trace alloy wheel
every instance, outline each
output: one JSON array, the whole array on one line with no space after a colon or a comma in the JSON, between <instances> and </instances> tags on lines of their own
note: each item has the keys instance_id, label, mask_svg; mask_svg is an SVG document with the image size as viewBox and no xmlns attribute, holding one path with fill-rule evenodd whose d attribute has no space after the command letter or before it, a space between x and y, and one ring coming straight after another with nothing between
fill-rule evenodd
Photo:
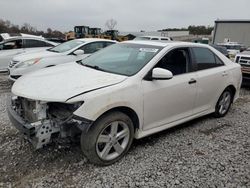
<instances>
[{"instance_id":1,"label":"alloy wheel","mask_svg":"<svg viewBox=\"0 0 250 188\"><path fill-rule=\"evenodd\" d=\"M231 93L229 91L225 91L222 95L221 100L219 102L219 106L218 104L219 109L219 113L222 115L226 113L228 110L230 106L231 102Z\"/></svg>"},{"instance_id":2,"label":"alloy wheel","mask_svg":"<svg viewBox=\"0 0 250 188\"><path fill-rule=\"evenodd\" d=\"M98 136L96 144L96 152L100 159L107 161L114 159L120 156L124 151L128 145L130 137L130 133L128 125L124 122L120 121L114 121L107 125Z\"/></svg>"}]
</instances>

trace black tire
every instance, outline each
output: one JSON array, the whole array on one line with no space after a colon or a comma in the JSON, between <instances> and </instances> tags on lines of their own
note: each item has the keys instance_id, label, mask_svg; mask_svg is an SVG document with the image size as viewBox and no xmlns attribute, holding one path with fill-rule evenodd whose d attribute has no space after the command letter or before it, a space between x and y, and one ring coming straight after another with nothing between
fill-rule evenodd
<instances>
[{"instance_id":1,"label":"black tire","mask_svg":"<svg viewBox=\"0 0 250 188\"><path fill-rule=\"evenodd\" d=\"M218 100L215 108L214 116L218 118L223 117L227 114L231 106L233 99L233 92L228 88L226 88L221 95ZM229 106L225 106L227 107L222 111L220 110L221 106L220 104L223 99L223 98L226 95L230 96L229 97L230 102L229 100L228 105Z\"/></svg>"},{"instance_id":2,"label":"black tire","mask_svg":"<svg viewBox=\"0 0 250 188\"><path fill-rule=\"evenodd\" d=\"M81 148L83 153L91 163L92 163L103 166L112 164L114 163L123 157L128 151L132 143L134 136L134 126L132 121L126 114L116 111L118 112L112 112L105 114L96 120L92 126L90 127L88 131L83 131L81 137ZM118 121L127 125L128 129L126 129L127 134L129 134L129 138L126 139L126 146L120 155L110 160L105 160L100 157L100 152L98 156L98 153L99 149L98 140L100 135L103 134L103 131L106 131L110 125L110 133L112 126L111 128L113 122L117 122ZM109 146L112 147L114 151L115 147L113 146ZM105 143L105 148L106 146L109 143ZM115 142L118 143L118 141Z\"/></svg>"}]
</instances>

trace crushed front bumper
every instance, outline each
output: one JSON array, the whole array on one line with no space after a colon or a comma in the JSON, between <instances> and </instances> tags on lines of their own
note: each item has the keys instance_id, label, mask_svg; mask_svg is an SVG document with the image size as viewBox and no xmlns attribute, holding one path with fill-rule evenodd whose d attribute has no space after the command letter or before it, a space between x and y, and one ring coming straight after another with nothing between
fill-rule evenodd
<instances>
[{"instance_id":1,"label":"crushed front bumper","mask_svg":"<svg viewBox=\"0 0 250 188\"><path fill-rule=\"evenodd\" d=\"M59 133L60 129L60 127L55 125L49 120L38 121L33 123L29 123L22 119L17 112L13 109L11 97L9 97L7 103L7 110L9 118L13 126L21 132L24 136L26 138L31 142L35 149L38 149L51 142L51 135L55 133Z\"/></svg>"},{"instance_id":2,"label":"crushed front bumper","mask_svg":"<svg viewBox=\"0 0 250 188\"><path fill-rule=\"evenodd\" d=\"M7 103L7 110L9 118L13 126L26 136L29 138L31 138L34 134L34 129L30 124L25 122L16 112L17 111L14 111L12 107L12 103L11 98L8 98Z\"/></svg>"},{"instance_id":3,"label":"crushed front bumper","mask_svg":"<svg viewBox=\"0 0 250 188\"><path fill-rule=\"evenodd\" d=\"M62 138L73 137L79 134L84 131L84 133L88 131L93 122L93 121L78 116L72 115L67 119L62 122L56 121L47 117L43 115L44 118L40 120L35 120L35 123L32 117L30 121L24 120L19 114L16 109L15 101L16 99L9 97L7 100L7 110L9 118L13 126L21 132L24 136L26 138L31 142L35 149L41 148L52 141L52 138ZM46 103L42 105L47 105ZM33 123L30 123L31 120Z\"/></svg>"}]
</instances>

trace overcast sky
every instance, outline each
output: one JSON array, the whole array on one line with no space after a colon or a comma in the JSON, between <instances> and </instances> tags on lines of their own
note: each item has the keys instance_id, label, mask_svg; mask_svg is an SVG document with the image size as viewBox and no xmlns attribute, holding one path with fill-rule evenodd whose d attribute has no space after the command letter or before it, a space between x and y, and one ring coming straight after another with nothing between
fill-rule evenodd
<instances>
[{"instance_id":1,"label":"overcast sky","mask_svg":"<svg viewBox=\"0 0 250 188\"><path fill-rule=\"evenodd\" d=\"M118 23L116 29L123 31L141 31L139 30L154 31L160 29L171 27L186 27L189 25L214 25L214 20L218 19L250 19L250 0L0 0L0 19L9 20L13 23L21 25L26 22L34 26L39 30L45 30L49 27L53 29L57 29L63 31L73 30L74 25L86 25L92 27L99 27L105 30L105 21L111 18L115 19Z\"/></svg>"}]
</instances>

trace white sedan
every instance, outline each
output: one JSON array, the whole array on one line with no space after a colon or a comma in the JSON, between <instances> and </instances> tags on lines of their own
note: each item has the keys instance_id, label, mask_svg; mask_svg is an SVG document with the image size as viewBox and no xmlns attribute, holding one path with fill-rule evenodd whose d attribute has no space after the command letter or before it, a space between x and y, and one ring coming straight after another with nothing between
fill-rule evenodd
<instances>
[{"instance_id":1,"label":"white sedan","mask_svg":"<svg viewBox=\"0 0 250 188\"><path fill-rule=\"evenodd\" d=\"M30 35L14 36L9 36L8 34L8 38L4 38L4 40L0 42L0 71L8 71L8 67L9 63L14 56L27 52L33 52L42 51L55 46L59 44L57 43L46 40L42 37Z\"/></svg>"},{"instance_id":2,"label":"white sedan","mask_svg":"<svg viewBox=\"0 0 250 188\"><path fill-rule=\"evenodd\" d=\"M77 39L66 42L61 44L57 46L43 51L31 53L25 53L14 57L9 65L9 78L14 81L23 75L43 68L54 66L60 64L81 60L86 57L95 52L112 44L116 43L116 41L108 40L104 39L90 38L86 38L84 39Z\"/></svg>"},{"instance_id":3,"label":"white sedan","mask_svg":"<svg viewBox=\"0 0 250 188\"><path fill-rule=\"evenodd\" d=\"M27 136L35 148L40 148L51 142L54 137L64 138L81 134L81 148L85 156L93 163L103 165L109 165L120 159L129 149L134 138L138 139L202 116L212 113L217 117L222 117L226 115L231 105L238 97L242 78L240 65L232 62L222 54L210 46L201 44L176 42L166 43L147 41L128 41L110 46L77 63L73 62L59 66L41 70L22 77L16 81L12 88L13 95L8 104L9 117L13 124L17 128Z\"/></svg>"}]
</instances>

